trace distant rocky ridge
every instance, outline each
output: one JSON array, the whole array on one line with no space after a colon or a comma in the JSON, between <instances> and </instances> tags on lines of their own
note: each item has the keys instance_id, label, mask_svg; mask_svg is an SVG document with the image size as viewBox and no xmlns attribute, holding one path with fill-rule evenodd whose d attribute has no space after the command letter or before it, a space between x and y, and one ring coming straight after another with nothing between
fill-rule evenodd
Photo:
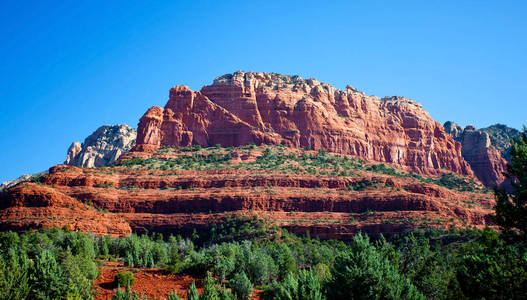
<instances>
[{"instance_id":1,"label":"distant rocky ridge","mask_svg":"<svg viewBox=\"0 0 527 300\"><path fill-rule=\"evenodd\" d=\"M433 120L420 104L403 97L384 97L368 96L347 85L346 90L338 90L330 85L316 80L272 73L238 72L218 77L209 85L196 92L185 86L176 86L170 90L169 100L164 108L152 107L144 114L139 123L137 144L132 151L137 152L152 152L163 146L188 146L192 145L211 146L217 144L225 146L237 146L247 144L281 144L292 147L327 151L355 156L365 160L389 163L399 168L422 174L436 174L447 170L463 175L473 176L473 172L461 154L461 147L444 131L443 126Z\"/></svg>"},{"instance_id":2,"label":"distant rocky ridge","mask_svg":"<svg viewBox=\"0 0 527 300\"><path fill-rule=\"evenodd\" d=\"M465 159L470 165L476 176L483 183L487 186L501 185L506 180L503 174L506 170L506 165L509 158L509 151L511 146L510 141L511 138L516 139L521 135L519 131L501 124L492 125L486 128L477 129L470 125L464 128L451 121L449 121L444 124L445 131L451 135L454 139L462 144L462 154Z\"/></svg>"},{"instance_id":3,"label":"distant rocky ridge","mask_svg":"<svg viewBox=\"0 0 527 300\"><path fill-rule=\"evenodd\" d=\"M135 144L137 134L136 130L127 125L105 125L100 127L93 133L85 139L84 143L75 142L69 147L65 164L80 167L94 167L105 166L115 161L124 153L129 151Z\"/></svg>"},{"instance_id":4,"label":"distant rocky ridge","mask_svg":"<svg viewBox=\"0 0 527 300\"><path fill-rule=\"evenodd\" d=\"M11 180L10 180L3 182L2 183L0 186L0 191L7 189L21 182L27 181L27 180L31 179L32 175L24 174L18 178Z\"/></svg>"},{"instance_id":5,"label":"distant rocky ridge","mask_svg":"<svg viewBox=\"0 0 527 300\"><path fill-rule=\"evenodd\" d=\"M510 158L510 150L511 146L510 139L516 140L521 137L521 132L518 130L507 126L502 124L496 124L485 128L481 128L480 130L488 133L491 141L491 144L499 150L504 158L508 161Z\"/></svg>"}]
</instances>

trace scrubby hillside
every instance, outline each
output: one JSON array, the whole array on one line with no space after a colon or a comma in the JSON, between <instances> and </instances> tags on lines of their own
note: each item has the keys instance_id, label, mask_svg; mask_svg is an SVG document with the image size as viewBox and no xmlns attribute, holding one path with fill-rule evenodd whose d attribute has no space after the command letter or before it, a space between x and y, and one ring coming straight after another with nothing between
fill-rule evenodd
<instances>
[{"instance_id":1,"label":"scrubby hillside","mask_svg":"<svg viewBox=\"0 0 527 300\"><path fill-rule=\"evenodd\" d=\"M33 183L22 183L2 194L2 229L20 229L43 225L63 225L63 217L78 220L96 220L90 210L108 219L106 230L114 234L127 233L121 223L128 224L133 231L190 232L196 228L204 228L232 213L243 215L256 213L273 223L299 233L309 231L314 235L326 238L348 239L358 231L373 233L391 233L417 227L484 226L490 222L490 215L494 200L489 191L476 181L445 171L439 175L426 177L398 170L386 164L370 163L348 156L325 152L275 146L249 146L224 148L217 146L207 148L195 147L177 149L164 147L153 153L131 152L111 166L85 169L62 165L51 168L49 173L33 179ZM87 209L70 209L74 203L86 205ZM23 212L27 217L21 219L12 217ZM41 213L44 208L50 215ZM117 222L113 231L112 222ZM92 229L97 233L101 229ZM91 229L79 227L87 231Z\"/></svg>"}]
</instances>

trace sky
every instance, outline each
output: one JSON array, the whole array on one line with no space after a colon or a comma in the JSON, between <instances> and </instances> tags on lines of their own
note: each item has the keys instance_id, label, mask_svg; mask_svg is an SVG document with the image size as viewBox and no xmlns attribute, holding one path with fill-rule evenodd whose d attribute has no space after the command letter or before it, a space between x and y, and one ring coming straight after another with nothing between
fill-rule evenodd
<instances>
[{"instance_id":1,"label":"sky","mask_svg":"<svg viewBox=\"0 0 527 300\"><path fill-rule=\"evenodd\" d=\"M279 73L317 79L342 89L348 84L370 95L384 96L401 95L420 102L437 122L452 120L463 126L471 124L479 128L500 122L519 129L526 123L527 64L527 1L261 1L19 1L3 0L0 4L0 95L2 102L0 113L0 182L44 170L65 160L67 149L73 141L81 141L103 124L125 124L136 128L139 119L150 106L166 104L170 87L183 84L195 90L211 83L215 77L238 70Z\"/></svg>"}]
</instances>

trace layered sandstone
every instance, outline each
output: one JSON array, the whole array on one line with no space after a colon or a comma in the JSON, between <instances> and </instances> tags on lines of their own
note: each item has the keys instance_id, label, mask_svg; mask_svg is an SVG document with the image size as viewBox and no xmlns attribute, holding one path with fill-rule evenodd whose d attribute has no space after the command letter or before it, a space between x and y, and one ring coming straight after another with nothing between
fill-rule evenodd
<instances>
[{"instance_id":1,"label":"layered sandstone","mask_svg":"<svg viewBox=\"0 0 527 300\"><path fill-rule=\"evenodd\" d=\"M124 153L128 152L135 144L137 131L127 125L103 125L85 139L84 143L75 142L69 147L65 164L80 167L94 167L105 166L115 161Z\"/></svg>"},{"instance_id":2,"label":"layered sandstone","mask_svg":"<svg viewBox=\"0 0 527 300\"><path fill-rule=\"evenodd\" d=\"M368 96L348 86L344 91L313 79L305 80L297 76L287 76L271 73L245 73L240 71L216 78L212 85L203 87L201 91L195 92L184 86L176 86L170 90L169 100L164 108L154 107L148 110L139 122L137 144L132 151L154 151L163 146L185 146L194 145L209 146L219 144L226 146L237 146L247 144L280 144L299 148L322 149L332 152L352 155L368 161L386 162L405 170L410 170L422 174L435 174L444 169L463 175L473 175L472 170L462 157L461 146L445 133L443 126L433 120L420 104L402 97L382 97Z\"/></svg>"},{"instance_id":3,"label":"layered sandstone","mask_svg":"<svg viewBox=\"0 0 527 300\"><path fill-rule=\"evenodd\" d=\"M195 229L204 229L232 214L252 215L267 218L270 222L298 233L309 231L312 235L327 238L349 239L354 234L360 231L371 233L395 233L418 227L459 227L470 225L481 227L492 225L491 216L494 200L492 195L476 191L463 192L424 182L410 175L394 176L370 172L365 165L354 170L346 170L344 175L330 175L323 164L318 171L325 171L328 175L312 175L297 168L293 162L282 162L279 169L240 169L246 164L257 161L266 151L262 146L251 150L235 149L229 156L231 160L214 169L176 165L167 169L160 166L176 162L179 156L212 155L217 150L201 150L206 154L165 152L151 153L147 160L153 165L137 164L99 168L83 168L61 165L50 168L49 173L42 175L38 184L22 183L8 189L0 197L0 228L18 230L67 225L76 230L124 235L134 232L154 231L167 233L190 234ZM289 149L281 157L311 155L317 152Z\"/></svg>"},{"instance_id":4,"label":"layered sandstone","mask_svg":"<svg viewBox=\"0 0 527 300\"><path fill-rule=\"evenodd\" d=\"M0 230L23 230L36 229L46 227L67 227L72 230L88 232L101 235L112 235L119 236L126 235L131 233L131 227L123 218L117 215L101 212L58 190L52 187L33 183L23 182L0 193Z\"/></svg>"}]
</instances>

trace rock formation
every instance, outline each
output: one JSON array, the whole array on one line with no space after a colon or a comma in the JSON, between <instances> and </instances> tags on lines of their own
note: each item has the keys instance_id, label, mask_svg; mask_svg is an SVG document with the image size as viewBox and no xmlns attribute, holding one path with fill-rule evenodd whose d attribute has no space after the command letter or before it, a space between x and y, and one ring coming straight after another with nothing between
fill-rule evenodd
<instances>
[{"instance_id":1,"label":"rock formation","mask_svg":"<svg viewBox=\"0 0 527 300\"><path fill-rule=\"evenodd\" d=\"M27 180L31 179L32 175L25 174L16 179L10 180L3 182L2 183L0 186L0 191L11 187L21 182L27 181Z\"/></svg>"},{"instance_id":2,"label":"rock formation","mask_svg":"<svg viewBox=\"0 0 527 300\"><path fill-rule=\"evenodd\" d=\"M73 230L88 232L101 235L106 234L118 236L126 235L131 233L131 226L118 215L103 213L59 191L52 187L33 183L24 182L0 192L0 230L23 230L36 229L44 227L63 227L67 226Z\"/></svg>"},{"instance_id":3,"label":"rock formation","mask_svg":"<svg viewBox=\"0 0 527 300\"><path fill-rule=\"evenodd\" d=\"M476 176L482 183L489 187L497 185L499 186L503 184L506 178L503 174L506 170L507 160L509 156L510 142L510 138L515 138L519 137L519 131L499 124L493 125L479 130L470 125L464 128L451 121L449 121L444 124L445 131L451 135L455 140L460 142L462 146L462 154L465 159L470 165Z\"/></svg>"},{"instance_id":4,"label":"rock formation","mask_svg":"<svg viewBox=\"0 0 527 300\"><path fill-rule=\"evenodd\" d=\"M170 90L169 99L164 108L152 106L139 121L137 144L132 151L154 151L163 146L215 145L236 146L247 144L281 144L292 147L299 147L352 155L368 161L386 162L404 170L410 170L422 174L435 174L444 169L463 175L473 175L472 170L461 155L461 145L446 134L441 124L434 122L427 112L417 102L401 97L389 97L381 98L366 95L348 86L345 90L338 90L329 85L313 79L305 80L297 76L288 76L271 73L238 72L217 77L212 85L204 87L197 93L184 86L176 86Z\"/></svg>"},{"instance_id":5,"label":"rock formation","mask_svg":"<svg viewBox=\"0 0 527 300\"><path fill-rule=\"evenodd\" d=\"M487 133L488 133L491 141L491 144L495 147L500 151L502 156L508 161L510 159L510 155L509 151L511 147L511 138L517 140L521 134L519 130L512 128L502 124L497 124L484 128L479 129Z\"/></svg>"},{"instance_id":6,"label":"rock formation","mask_svg":"<svg viewBox=\"0 0 527 300\"><path fill-rule=\"evenodd\" d=\"M126 125L104 125L99 128L93 133L87 137L82 145L78 142L73 142L71 146L69 147L65 164L80 167L94 167L105 166L115 161L124 153L128 152L135 144L137 133L134 129Z\"/></svg>"},{"instance_id":7,"label":"rock formation","mask_svg":"<svg viewBox=\"0 0 527 300\"><path fill-rule=\"evenodd\" d=\"M140 119L135 147L123 155L133 145L134 131L126 126L103 126L81 144L75 143L70 147L66 163L74 166L60 165L50 168L48 173L0 191L0 230L23 230L42 227L65 226L98 234L126 235L132 232L152 231L183 234L202 229L231 215L257 215L296 233L310 232L314 237L348 239L357 232L380 233L397 233L410 228L483 226L492 225L493 195L474 179L474 172L463 156L471 162L483 182L497 180L497 173L484 177L482 172L490 168L499 171L500 152L491 146L488 133L459 128L452 124L446 129L463 143L457 142L414 101L398 96L381 98L364 94L350 87L340 90L314 80L276 74L236 72L216 78L212 84L196 92L182 85L171 88L166 107L152 107ZM194 145L209 147L179 148ZM117 164L107 165L117 159Z\"/></svg>"},{"instance_id":8,"label":"rock formation","mask_svg":"<svg viewBox=\"0 0 527 300\"><path fill-rule=\"evenodd\" d=\"M257 215L268 219L272 223L298 233L309 231L314 237L348 239L360 231L371 233L398 233L411 228L439 227L446 228L473 225L481 228L492 224L491 217L494 196L478 188L464 191L428 183L408 174L394 176L368 171L367 166L344 169L345 174L330 174L324 165L315 168L326 175L308 173L312 168L308 159L305 166L282 161L280 168L244 169L239 167L258 160L269 149L264 146L251 149L247 147L228 150L202 149L192 153L186 152L174 154L175 149L164 149L150 155L150 160L135 159L126 164L101 168L83 168L61 165L50 168L48 174L42 175L37 183L21 183L0 193L0 230L22 230L41 227L64 226L97 234L127 235L131 232L159 232L176 234L191 234L193 230L209 228L213 222L222 222L227 215ZM215 169L175 162L177 157L221 157L222 151L229 151L230 160ZM299 157L317 155L316 151L275 147L272 151L285 151L283 155ZM216 166L211 160L209 167Z\"/></svg>"}]
</instances>

